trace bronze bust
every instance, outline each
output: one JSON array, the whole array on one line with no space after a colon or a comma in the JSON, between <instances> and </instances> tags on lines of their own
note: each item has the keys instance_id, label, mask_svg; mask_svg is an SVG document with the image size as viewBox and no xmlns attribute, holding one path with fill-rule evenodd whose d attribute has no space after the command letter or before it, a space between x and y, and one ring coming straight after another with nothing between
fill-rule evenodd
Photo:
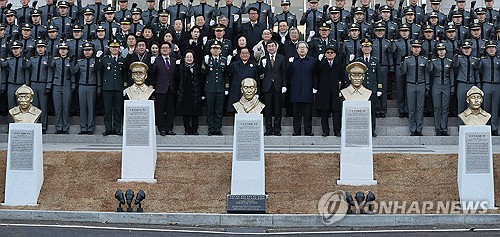
<instances>
[{"instance_id":1,"label":"bronze bust","mask_svg":"<svg viewBox=\"0 0 500 237\"><path fill-rule=\"evenodd\" d=\"M147 78L147 73L148 67L145 63L141 62L133 62L130 66L132 77L134 84L124 90L126 94L130 100L148 100L151 96L155 89L151 86L146 86L145 82Z\"/></svg>"},{"instance_id":2,"label":"bronze bust","mask_svg":"<svg viewBox=\"0 0 500 237\"><path fill-rule=\"evenodd\" d=\"M484 92L474 85L467 93L467 101L470 106L466 110L459 114L459 118L462 120L465 125L486 125L491 117L489 113L480 108L483 101Z\"/></svg>"},{"instance_id":3,"label":"bronze bust","mask_svg":"<svg viewBox=\"0 0 500 237\"><path fill-rule=\"evenodd\" d=\"M34 93L32 89L26 85L23 85L16 90L15 94L17 98L18 105L10 109L9 112L15 123L36 123L42 111L31 104L33 100Z\"/></svg>"},{"instance_id":4,"label":"bronze bust","mask_svg":"<svg viewBox=\"0 0 500 237\"><path fill-rule=\"evenodd\" d=\"M346 70L348 73L351 84L347 87L341 90L341 93L345 100L369 100L372 93L371 91L363 86L362 83L365 77L365 73L367 69L366 65L360 62L353 62L346 67Z\"/></svg>"},{"instance_id":5,"label":"bronze bust","mask_svg":"<svg viewBox=\"0 0 500 237\"><path fill-rule=\"evenodd\" d=\"M242 80L241 85L241 89L242 95L241 99L237 102L232 105L238 113L251 113L260 114L265 106L264 104L259 101L258 96L256 96L257 88L257 83L255 79L251 78L247 78Z\"/></svg>"}]
</instances>

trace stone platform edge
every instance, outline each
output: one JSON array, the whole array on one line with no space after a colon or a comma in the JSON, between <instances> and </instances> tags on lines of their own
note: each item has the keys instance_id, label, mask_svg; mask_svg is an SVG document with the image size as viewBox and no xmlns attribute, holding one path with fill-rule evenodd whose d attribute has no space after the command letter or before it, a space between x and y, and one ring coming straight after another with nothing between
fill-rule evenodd
<instances>
[{"instance_id":1,"label":"stone platform edge","mask_svg":"<svg viewBox=\"0 0 500 237\"><path fill-rule=\"evenodd\" d=\"M101 212L65 211L23 210L15 210L5 209L0 211L0 222L8 219L11 223L13 220L26 221L54 221L77 222L102 223L127 224L174 225L183 226L230 226L253 227L271 227L276 228L299 227L380 227L403 226L422 226L445 225L473 225L500 224L500 214L397 214L365 215L348 215L339 221L332 224L325 224L319 214L227 214L205 213L133 213Z\"/></svg>"}]
</instances>

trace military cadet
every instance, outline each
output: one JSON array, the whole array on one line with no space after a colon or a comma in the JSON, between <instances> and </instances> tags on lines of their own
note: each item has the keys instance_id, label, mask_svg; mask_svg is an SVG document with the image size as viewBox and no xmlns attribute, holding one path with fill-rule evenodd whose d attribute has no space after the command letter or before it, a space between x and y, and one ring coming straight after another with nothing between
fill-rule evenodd
<instances>
[{"instance_id":1,"label":"military cadet","mask_svg":"<svg viewBox=\"0 0 500 237\"><path fill-rule=\"evenodd\" d=\"M15 95L15 91L24 84L29 85L29 71L26 70L27 62L24 58L22 54L22 50L23 44L18 41L13 41L10 46L12 50L13 57L9 57L1 60L2 75L1 90L2 94L7 93L8 108L12 108L17 105L17 100Z\"/></svg>"},{"instance_id":2,"label":"military cadet","mask_svg":"<svg viewBox=\"0 0 500 237\"><path fill-rule=\"evenodd\" d=\"M494 24L497 23L497 18L500 14L500 12L497 10L493 9L494 4L494 0L485 0L484 3L485 3L486 11L486 22Z\"/></svg>"},{"instance_id":3,"label":"military cadet","mask_svg":"<svg viewBox=\"0 0 500 237\"><path fill-rule=\"evenodd\" d=\"M10 9L5 12L6 20L6 37L9 38L15 38L18 36L19 32L19 28L17 24L16 23L16 12L13 10Z\"/></svg>"},{"instance_id":4,"label":"military cadet","mask_svg":"<svg viewBox=\"0 0 500 237\"><path fill-rule=\"evenodd\" d=\"M9 53L8 51L9 51L8 45L10 38L9 40L6 36L6 24L4 23L0 23L0 58L1 58L5 59Z\"/></svg>"},{"instance_id":5,"label":"military cadet","mask_svg":"<svg viewBox=\"0 0 500 237\"><path fill-rule=\"evenodd\" d=\"M302 25L306 24L306 38L307 38L309 42L313 36L318 34L318 28L320 25L322 21L322 14L321 10L318 9L318 0L308 0L310 8L306 10L301 19L299 23Z\"/></svg>"},{"instance_id":6,"label":"military cadet","mask_svg":"<svg viewBox=\"0 0 500 237\"><path fill-rule=\"evenodd\" d=\"M442 26L444 26L447 22L447 17L444 13L440 11L441 4L441 0L430 0L432 12L427 13L427 21L429 21L431 17L432 18L437 18L437 25Z\"/></svg>"},{"instance_id":7,"label":"military cadet","mask_svg":"<svg viewBox=\"0 0 500 237\"><path fill-rule=\"evenodd\" d=\"M130 18L132 14L131 15L131 11L128 8L128 0L118 0L118 4L119 8L116 12L115 15L115 20L119 23L121 19L126 18Z\"/></svg>"},{"instance_id":8,"label":"military cadet","mask_svg":"<svg viewBox=\"0 0 500 237\"><path fill-rule=\"evenodd\" d=\"M229 20L227 28L233 29L233 33L237 31L241 25L241 16L244 12L243 6L244 8L244 4L243 0L242 3L243 7L238 7L233 5L233 0L225 0L226 4L225 6L216 8L215 11L215 15L219 17L221 16L225 16Z\"/></svg>"},{"instance_id":9,"label":"military cadet","mask_svg":"<svg viewBox=\"0 0 500 237\"><path fill-rule=\"evenodd\" d=\"M422 30L424 36L422 40L422 48L421 55L422 55L429 59L433 58L434 54L436 53L435 46L437 42L434 37L434 28L430 25L424 25Z\"/></svg>"},{"instance_id":10,"label":"military cadet","mask_svg":"<svg viewBox=\"0 0 500 237\"><path fill-rule=\"evenodd\" d=\"M200 0L199 3L201 4L193 6L190 3L188 8L189 10L189 16L192 16L203 15L206 21L204 25L209 26L215 25L214 8L214 7L209 4L207 4L206 0Z\"/></svg>"},{"instance_id":11,"label":"military cadet","mask_svg":"<svg viewBox=\"0 0 500 237\"><path fill-rule=\"evenodd\" d=\"M96 54L99 58L97 64L97 70L103 73L102 76L102 94L104 102L104 108L105 112L104 119L105 131L103 134L104 136L113 135L122 135L121 131L123 112L123 92L126 80L125 75L125 70L123 69L124 59L119 56L120 52L120 44L115 38L109 42L110 55L103 55Z\"/></svg>"},{"instance_id":12,"label":"military cadet","mask_svg":"<svg viewBox=\"0 0 500 237\"><path fill-rule=\"evenodd\" d=\"M445 34L446 34L445 38L440 38L440 42L442 42L446 47L446 57L449 58L453 58L455 54L459 53L458 41L456 37L456 30L454 25L447 25L445 28Z\"/></svg>"},{"instance_id":13,"label":"military cadet","mask_svg":"<svg viewBox=\"0 0 500 237\"><path fill-rule=\"evenodd\" d=\"M493 24L486 21L486 8L482 7L478 7L480 8L475 9L475 15L477 19L478 23L481 27L481 38L484 39L488 40L490 39L494 39L495 30Z\"/></svg>"},{"instance_id":14,"label":"military cadet","mask_svg":"<svg viewBox=\"0 0 500 237\"><path fill-rule=\"evenodd\" d=\"M229 85L229 80L225 72L229 64L227 58L220 55L221 53L221 46L217 40L211 45L210 54L205 56L201 67L202 74L206 75L204 83L204 96L206 97L207 107L207 115L208 135L223 135L221 131L225 95L228 95Z\"/></svg>"},{"instance_id":15,"label":"military cadet","mask_svg":"<svg viewBox=\"0 0 500 237\"><path fill-rule=\"evenodd\" d=\"M68 16L73 19L75 24L83 21L82 16L80 15L82 11L81 1L76 2L75 0L67 0L68 4Z\"/></svg>"},{"instance_id":16,"label":"military cadet","mask_svg":"<svg viewBox=\"0 0 500 237\"><path fill-rule=\"evenodd\" d=\"M33 90L35 94L33 101L33 105L43 111L42 112L39 120L42 124L42 133L46 132L48 125L47 116L48 98L49 94L46 93L46 89L48 78L52 78L53 74L48 65L49 59L48 55L46 53L46 43L43 39L36 40L36 48L37 54L29 60L28 66L31 67L31 81L30 86Z\"/></svg>"},{"instance_id":17,"label":"military cadet","mask_svg":"<svg viewBox=\"0 0 500 237\"><path fill-rule=\"evenodd\" d=\"M457 73L456 77L457 85L457 96L458 104L457 111L464 111L467 105L466 102L466 92L473 86L477 86L479 82L478 73L476 69L479 59L472 56L472 42L466 39L461 46L462 51L463 55L456 55L453 60L453 66Z\"/></svg>"},{"instance_id":18,"label":"military cadet","mask_svg":"<svg viewBox=\"0 0 500 237\"><path fill-rule=\"evenodd\" d=\"M168 10L169 9L161 9L158 14L159 14L158 22L157 23L153 25L153 29L156 34L157 37L160 37L161 32L167 31L173 31L173 22L176 20L171 20L172 24L169 24L168 18L170 14Z\"/></svg>"},{"instance_id":19,"label":"military cadet","mask_svg":"<svg viewBox=\"0 0 500 237\"><path fill-rule=\"evenodd\" d=\"M101 51L104 55L108 55L109 54L109 50L108 41L106 38L106 31L104 27L102 26L98 26L96 29L96 39L92 40L91 42L94 46L94 51L96 52Z\"/></svg>"},{"instance_id":20,"label":"military cadet","mask_svg":"<svg viewBox=\"0 0 500 237\"><path fill-rule=\"evenodd\" d=\"M7 3L9 2L5 1L0 1L0 23L5 23L5 15L6 11L11 7L7 7Z\"/></svg>"},{"instance_id":21,"label":"military cadet","mask_svg":"<svg viewBox=\"0 0 500 237\"><path fill-rule=\"evenodd\" d=\"M36 45L35 40L31 37L31 33L32 25L28 23L24 23L21 27L21 34L19 40L23 45L23 55L25 58L29 58L35 55L35 49Z\"/></svg>"},{"instance_id":22,"label":"military cadet","mask_svg":"<svg viewBox=\"0 0 500 237\"><path fill-rule=\"evenodd\" d=\"M102 2L102 0L95 0L93 4L91 4L87 5L87 8L89 8L93 10L94 17L93 19L93 23L99 26L100 22L104 21L104 10L106 7Z\"/></svg>"},{"instance_id":23,"label":"military cadet","mask_svg":"<svg viewBox=\"0 0 500 237\"><path fill-rule=\"evenodd\" d=\"M218 41L221 46L221 55L227 58L233 50L232 44L230 40L224 38L225 32L225 26L221 24L217 24L214 28L215 34L215 38L207 41L207 42L206 46L210 46L216 41ZM205 55L209 54L210 49L209 47L205 47Z\"/></svg>"},{"instance_id":24,"label":"military cadet","mask_svg":"<svg viewBox=\"0 0 500 237\"><path fill-rule=\"evenodd\" d=\"M161 19L161 13L165 14L165 13L173 15L170 18L170 22L166 22L161 24L173 25L175 19L181 19L185 27L186 26L187 26L189 19L190 16L188 6L184 5L182 0L176 0L174 5L170 5L165 9L161 9L161 7L158 14ZM162 11L162 10L166 10L167 11ZM192 0L191 0L191 2L192 4Z\"/></svg>"},{"instance_id":25,"label":"military cadet","mask_svg":"<svg viewBox=\"0 0 500 237\"><path fill-rule=\"evenodd\" d=\"M142 23L142 11L141 9L136 7L131 10L132 16L132 20L130 29L131 33L138 35L140 35L144 26Z\"/></svg>"},{"instance_id":26,"label":"military cadet","mask_svg":"<svg viewBox=\"0 0 500 237\"><path fill-rule=\"evenodd\" d=\"M120 31L115 34L115 38L121 43L121 46L125 47L127 46L127 42L126 41L129 34L132 34L131 30L130 32L131 24L131 19L126 17L120 20Z\"/></svg>"},{"instance_id":27,"label":"military cadet","mask_svg":"<svg viewBox=\"0 0 500 237\"><path fill-rule=\"evenodd\" d=\"M95 110L96 98L100 97L102 80L101 82L101 73L97 72L96 60L93 56L94 50L94 45L89 42L83 43L83 49L84 59L78 59L74 67L71 68L71 72L75 74L78 73L79 76L77 81L78 85L78 93L80 108L80 130L79 135L87 134L92 135L95 129L95 116L94 112Z\"/></svg>"},{"instance_id":28,"label":"military cadet","mask_svg":"<svg viewBox=\"0 0 500 237\"><path fill-rule=\"evenodd\" d=\"M428 16L426 24L427 26L427 24L433 28L433 39L440 39L445 37L444 28L443 26L439 25L439 21L438 14L435 12L431 12Z\"/></svg>"},{"instance_id":29,"label":"military cadet","mask_svg":"<svg viewBox=\"0 0 500 237\"><path fill-rule=\"evenodd\" d=\"M351 14L352 13L348 11L344 8L345 6L346 1L344 0L335 0L335 6L340 9L340 17L341 21L345 23L347 25L350 23L353 18Z\"/></svg>"},{"instance_id":30,"label":"military cadet","mask_svg":"<svg viewBox=\"0 0 500 237\"><path fill-rule=\"evenodd\" d=\"M385 30L384 39L393 39L397 38L397 34L398 28L397 24L392 21L391 20L390 15L391 17L391 8L387 5L383 5L385 6L381 6L379 11L380 11L381 20L384 24Z\"/></svg>"},{"instance_id":31,"label":"military cadet","mask_svg":"<svg viewBox=\"0 0 500 237\"><path fill-rule=\"evenodd\" d=\"M285 20L288 24L288 26L293 27L297 27L297 19L296 15L290 12L289 13L291 3L290 0L281 0L282 13L278 14L279 15L274 16L273 22L280 22Z\"/></svg>"},{"instance_id":32,"label":"military cadet","mask_svg":"<svg viewBox=\"0 0 500 237\"><path fill-rule=\"evenodd\" d=\"M474 23L469 27L470 31L471 39L469 39L473 42L472 47L472 51L471 56L478 58L482 57L485 48L486 40L482 38L481 37L481 25L478 23Z\"/></svg>"},{"instance_id":33,"label":"military cadet","mask_svg":"<svg viewBox=\"0 0 500 237\"><path fill-rule=\"evenodd\" d=\"M72 31L71 24L73 20L68 14L68 10L69 4L67 1L59 1L58 4L59 16L55 17L53 17L50 24L56 26L58 26L59 30L59 35L61 38L70 36Z\"/></svg>"},{"instance_id":34,"label":"military cadet","mask_svg":"<svg viewBox=\"0 0 500 237\"><path fill-rule=\"evenodd\" d=\"M104 9L104 14L105 20L100 24L105 28L106 34L106 39L109 40L113 39L118 30L120 26L119 25L114 19L115 10L113 7L109 6Z\"/></svg>"},{"instance_id":35,"label":"military cadet","mask_svg":"<svg viewBox=\"0 0 500 237\"><path fill-rule=\"evenodd\" d=\"M361 45L360 32L359 24L355 23L351 23L353 24L350 24L349 29L348 39L345 40L342 45L343 45L344 49L343 50L345 53L346 65L362 55Z\"/></svg>"},{"instance_id":36,"label":"military cadet","mask_svg":"<svg viewBox=\"0 0 500 237\"><path fill-rule=\"evenodd\" d=\"M404 8L404 12L405 11L409 9L412 9L415 14L415 22L418 24L422 24L425 20L425 11L422 7L417 5L419 1L417 0L410 0L410 5Z\"/></svg>"},{"instance_id":37,"label":"military cadet","mask_svg":"<svg viewBox=\"0 0 500 237\"><path fill-rule=\"evenodd\" d=\"M327 46L332 46L337 45L337 43L334 39L330 38L329 39L330 33L330 25L326 23L322 23L320 27L319 28L319 36L318 38L314 38L313 40L309 42L309 56L311 56L314 58L321 60L322 57ZM321 58L319 58L320 56L321 54Z\"/></svg>"},{"instance_id":38,"label":"military cadet","mask_svg":"<svg viewBox=\"0 0 500 237\"><path fill-rule=\"evenodd\" d=\"M411 48L410 29L410 25L403 23L399 28L399 39L393 42L394 46L392 47L394 58L396 79L398 95L397 95L399 118L403 118L408 117L408 106L406 92L406 88L407 84L406 79L401 76L401 66L404 59L405 58L411 55Z\"/></svg>"},{"instance_id":39,"label":"military cadet","mask_svg":"<svg viewBox=\"0 0 500 237\"><path fill-rule=\"evenodd\" d=\"M37 9L40 10L43 24L48 26L49 25L52 18L56 16L57 16L58 12L57 11L57 7L55 1L51 0L46 0L46 4L45 4Z\"/></svg>"},{"instance_id":40,"label":"military cadet","mask_svg":"<svg viewBox=\"0 0 500 237\"><path fill-rule=\"evenodd\" d=\"M155 8L155 0L146 0L147 9L142 12L141 17L144 25L149 25L157 22L158 18L158 12Z\"/></svg>"},{"instance_id":41,"label":"military cadet","mask_svg":"<svg viewBox=\"0 0 500 237\"><path fill-rule=\"evenodd\" d=\"M466 0L455 0L456 2L456 9L452 7L450 10L449 15L452 14L456 14L451 12L455 11L454 10L462 16L463 20L463 25L467 26L471 23L471 15L469 11L465 10L466 4ZM474 8L473 6L472 8Z\"/></svg>"},{"instance_id":42,"label":"military cadet","mask_svg":"<svg viewBox=\"0 0 500 237\"><path fill-rule=\"evenodd\" d=\"M459 41L463 41L467 37L469 32L468 28L464 26L463 21L463 17L462 12L458 11L453 11L451 17L452 15L452 21L457 33L457 40Z\"/></svg>"},{"instance_id":43,"label":"military cadet","mask_svg":"<svg viewBox=\"0 0 500 237\"><path fill-rule=\"evenodd\" d=\"M360 38L365 37L371 37L371 24L367 23L364 19L364 8L362 7L356 7L353 9L354 15L354 23L355 23L359 25L360 34Z\"/></svg>"},{"instance_id":44,"label":"military cadet","mask_svg":"<svg viewBox=\"0 0 500 237\"><path fill-rule=\"evenodd\" d=\"M248 11L252 8L256 8L259 14L258 19L259 23L263 24L266 27L270 29L272 28L274 24L273 19L273 11L271 6L263 1L264 0L256 0L256 1L257 2L251 3L245 8L245 12L250 12ZM246 0L242 0L242 4L246 2ZM314 0L312 1L316 1L318 0Z\"/></svg>"},{"instance_id":45,"label":"military cadet","mask_svg":"<svg viewBox=\"0 0 500 237\"><path fill-rule=\"evenodd\" d=\"M42 20L41 16L42 12L41 11L37 9L33 9L30 14L31 16L32 27L31 34L31 38L34 39L45 39L47 27L44 25L42 25Z\"/></svg>"},{"instance_id":46,"label":"military cadet","mask_svg":"<svg viewBox=\"0 0 500 237\"><path fill-rule=\"evenodd\" d=\"M53 70L53 76L48 79L46 90L46 94L52 93L54 105L56 121L56 134L68 134L70 125L70 108L72 95L76 90L76 83L74 75L71 71L72 63L68 53L68 46L66 42L61 42L58 46L59 57L53 57L53 60L49 60L48 64Z\"/></svg>"},{"instance_id":47,"label":"military cadet","mask_svg":"<svg viewBox=\"0 0 500 237\"><path fill-rule=\"evenodd\" d=\"M346 24L341 21L340 16L340 8L334 6L330 8L330 15L329 19L331 19L325 23L329 24L331 28L329 37L337 42L339 42L346 38L347 38L348 29ZM325 12L323 18L326 22L327 17Z\"/></svg>"},{"instance_id":48,"label":"military cadet","mask_svg":"<svg viewBox=\"0 0 500 237\"><path fill-rule=\"evenodd\" d=\"M416 22L415 17L415 10L412 8L406 8L404 17L405 15L406 24L410 25L409 26L410 32L410 39L419 39L421 36L421 26Z\"/></svg>"},{"instance_id":49,"label":"military cadet","mask_svg":"<svg viewBox=\"0 0 500 237\"><path fill-rule=\"evenodd\" d=\"M484 93L484 110L488 111L492 115L490 120L491 124L491 130L493 136L498 136L498 119L500 106L500 57L496 56L497 50L497 44L491 40L486 43L486 49L487 55L483 56L479 61L478 69L481 75L481 79L482 89Z\"/></svg>"},{"instance_id":50,"label":"military cadet","mask_svg":"<svg viewBox=\"0 0 500 237\"><path fill-rule=\"evenodd\" d=\"M47 30L48 34L47 47L47 54L49 57L53 57L58 55L58 43L59 45L58 27L53 25L49 25Z\"/></svg>"},{"instance_id":51,"label":"military cadet","mask_svg":"<svg viewBox=\"0 0 500 237\"><path fill-rule=\"evenodd\" d=\"M450 94L454 89L454 79L453 60L446 57L446 46L442 43L438 43L435 47L437 57L432 59L427 62L426 69L429 73L429 77L431 82L431 89L434 113L434 123L436 136L449 136L448 129L448 118L450 99Z\"/></svg>"},{"instance_id":52,"label":"military cadet","mask_svg":"<svg viewBox=\"0 0 500 237\"><path fill-rule=\"evenodd\" d=\"M376 109L376 117L385 118L387 110L387 91L388 85L391 81L388 76L390 71L393 64L393 56L391 50L392 44L389 40L384 38L385 34L385 25L382 21L375 24L375 39L373 39L371 56L372 55L378 59L379 65L380 75L385 75L380 77L378 81L382 88L377 88L382 94L377 98Z\"/></svg>"},{"instance_id":53,"label":"military cadet","mask_svg":"<svg viewBox=\"0 0 500 237\"><path fill-rule=\"evenodd\" d=\"M365 23L370 24L375 23L376 11L370 8L370 0L361 0L361 8L363 9L364 13L364 19ZM376 10L378 10L377 8Z\"/></svg>"},{"instance_id":54,"label":"military cadet","mask_svg":"<svg viewBox=\"0 0 500 237\"><path fill-rule=\"evenodd\" d=\"M247 39L247 47L252 48L260 41L262 33L263 33L264 29L266 29L266 25L263 24L259 22L258 21L259 14L257 8L252 8L248 9L248 13L250 21L246 23L243 23L240 28L240 34L243 34Z\"/></svg>"},{"instance_id":55,"label":"military cadet","mask_svg":"<svg viewBox=\"0 0 500 237\"><path fill-rule=\"evenodd\" d=\"M401 74L407 84L407 90L406 94L408 103L410 136L423 136L422 132L424 119L423 118L423 114L425 97L429 94L430 86L430 81L426 70L427 58L420 56L422 42L419 40L412 40L411 47L412 55L406 57L401 66Z\"/></svg>"},{"instance_id":56,"label":"military cadet","mask_svg":"<svg viewBox=\"0 0 500 237\"><path fill-rule=\"evenodd\" d=\"M83 34L83 27L75 24L72 28L73 28L73 35L72 39L67 42L69 49L69 56L74 58L73 63L76 64L79 59L83 58L83 49L82 45L84 41Z\"/></svg>"},{"instance_id":57,"label":"military cadet","mask_svg":"<svg viewBox=\"0 0 500 237\"><path fill-rule=\"evenodd\" d=\"M95 31L97 27L97 26L94 22L94 10L88 7L83 10L83 18L84 22L82 24L82 31L83 33L82 38L88 41L92 41L94 39L95 35Z\"/></svg>"},{"instance_id":58,"label":"military cadet","mask_svg":"<svg viewBox=\"0 0 500 237\"><path fill-rule=\"evenodd\" d=\"M361 43L363 55L355 60L363 63L367 66L368 70L366 71L365 78L363 81L363 86L372 91L370 98L371 106L372 130L372 137L377 137L377 134L375 133L376 123L376 113L377 97L379 97L383 94L382 92L383 86L381 83L381 76L380 62L372 53L372 47L373 43L371 39L365 37Z\"/></svg>"},{"instance_id":59,"label":"military cadet","mask_svg":"<svg viewBox=\"0 0 500 237\"><path fill-rule=\"evenodd\" d=\"M26 23L31 23L30 20L30 13L32 9L29 5L30 1L31 0L21 0L21 7L15 10L18 18L18 22L19 24ZM36 0L33 5L35 5L32 7L35 7L37 2Z\"/></svg>"}]
</instances>

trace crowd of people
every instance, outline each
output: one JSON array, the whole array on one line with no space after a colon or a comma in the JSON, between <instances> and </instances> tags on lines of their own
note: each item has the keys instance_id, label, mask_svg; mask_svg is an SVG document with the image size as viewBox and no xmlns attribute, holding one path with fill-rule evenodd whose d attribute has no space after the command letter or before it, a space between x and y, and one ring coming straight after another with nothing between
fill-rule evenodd
<instances>
[{"instance_id":1,"label":"crowd of people","mask_svg":"<svg viewBox=\"0 0 500 237\"><path fill-rule=\"evenodd\" d=\"M333 118L333 135L340 136L342 99L341 90L350 84L345 67L352 62L364 62L368 69L362 84L371 91L372 117L386 118L388 100L397 99L400 118L408 118L411 136L422 136L423 116L434 116L436 136L448 136L448 116L455 116L466 109L466 93L474 84L484 90L484 109L491 114L492 135L498 135L498 114L500 103L500 59L497 55L497 40L500 35L500 11L493 9L493 0L484 0L484 7L477 7L474 0L467 6L466 0L457 0L447 14L441 12L441 0L430 0L430 8L414 0L407 1L386 0L384 5L367 0L351 1L351 8L345 8L346 0L335 0L335 6L321 5L318 0L308 0L309 6L299 18L290 11L291 0L281 0L281 12L275 14L272 7L261 0L249 3L244 0L237 7L232 0L215 1L214 7L202 0L196 3L177 0L170 7L163 1L146 0L147 9L141 9L127 0L119 0L116 7L105 4L100 0L86 6L75 0L59 1L48 0L39 6L37 1L21 0L21 8L15 10L7 0L0 0L0 51L1 65L0 114L16 105L15 91L25 83L35 91L34 105L43 111L40 121L45 134L48 124L47 114L55 114L56 134L68 134L70 115L78 114L80 118L80 134L94 134L96 114L103 113L106 132L102 135L121 135L123 112L124 89L133 85L129 66L136 61L149 65L147 85L154 87L156 122L160 135L176 135L173 126L175 116L182 116L186 135L198 135L199 119L205 105L208 130L208 135L221 135L222 118L235 112L232 104L241 98L240 84L244 78L257 79L259 99L264 103L265 135L281 136L281 120L283 116L293 116L293 136L312 136L312 113L314 108L321 118L322 136L330 136L329 117ZM373 119L373 136L377 135Z\"/></svg>"}]
</instances>

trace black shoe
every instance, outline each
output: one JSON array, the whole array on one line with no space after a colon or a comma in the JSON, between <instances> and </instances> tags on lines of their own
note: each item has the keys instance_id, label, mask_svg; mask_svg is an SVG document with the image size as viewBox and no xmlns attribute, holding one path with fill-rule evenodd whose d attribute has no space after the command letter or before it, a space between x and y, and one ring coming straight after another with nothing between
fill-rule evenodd
<instances>
[{"instance_id":1,"label":"black shoe","mask_svg":"<svg viewBox=\"0 0 500 237\"><path fill-rule=\"evenodd\" d=\"M377 134L374 132L372 132L372 137L377 137Z\"/></svg>"},{"instance_id":2,"label":"black shoe","mask_svg":"<svg viewBox=\"0 0 500 237\"><path fill-rule=\"evenodd\" d=\"M186 132L185 131L184 135L192 135L190 133Z\"/></svg>"},{"instance_id":3,"label":"black shoe","mask_svg":"<svg viewBox=\"0 0 500 237\"><path fill-rule=\"evenodd\" d=\"M167 134L168 135L176 135L176 133L172 131L168 131Z\"/></svg>"},{"instance_id":4,"label":"black shoe","mask_svg":"<svg viewBox=\"0 0 500 237\"><path fill-rule=\"evenodd\" d=\"M117 131L113 133L115 134L113 135L117 135L120 136L123 134L119 131Z\"/></svg>"},{"instance_id":5,"label":"black shoe","mask_svg":"<svg viewBox=\"0 0 500 237\"><path fill-rule=\"evenodd\" d=\"M43 129L42 132L42 134L46 134L46 129Z\"/></svg>"},{"instance_id":6,"label":"black shoe","mask_svg":"<svg viewBox=\"0 0 500 237\"><path fill-rule=\"evenodd\" d=\"M407 118L409 118L409 113L404 113L404 117Z\"/></svg>"},{"instance_id":7,"label":"black shoe","mask_svg":"<svg viewBox=\"0 0 500 237\"><path fill-rule=\"evenodd\" d=\"M442 136L442 132L440 131L436 131L436 136Z\"/></svg>"},{"instance_id":8,"label":"black shoe","mask_svg":"<svg viewBox=\"0 0 500 237\"><path fill-rule=\"evenodd\" d=\"M108 131L105 132L101 135L106 136L113 134L111 133L113 132Z\"/></svg>"},{"instance_id":9,"label":"black shoe","mask_svg":"<svg viewBox=\"0 0 500 237\"><path fill-rule=\"evenodd\" d=\"M79 135L86 135L89 133L85 131L86 132L82 131L77 134Z\"/></svg>"},{"instance_id":10,"label":"black shoe","mask_svg":"<svg viewBox=\"0 0 500 237\"><path fill-rule=\"evenodd\" d=\"M416 132L411 132L410 136L416 136Z\"/></svg>"},{"instance_id":11,"label":"black shoe","mask_svg":"<svg viewBox=\"0 0 500 237\"><path fill-rule=\"evenodd\" d=\"M91 131L88 131L87 134L89 135L93 135L95 133Z\"/></svg>"},{"instance_id":12,"label":"black shoe","mask_svg":"<svg viewBox=\"0 0 500 237\"><path fill-rule=\"evenodd\" d=\"M160 131L160 136L166 136L166 132L164 131Z\"/></svg>"},{"instance_id":13,"label":"black shoe","mask_svg":"<svg viewBox=\"0 0 500 237\"><path fill-rule=\"evenodd\" d=\"M279 132L274 132L274 135L276 136L280 136L283 135Z\"/></svg>"},{"instance_id":14,"label":"black shoe","mask_svg":"<svg viewBox=\"0 0 500 237\"><path fill-rule=\"evenodd\" d=\"M293 134L292 132L292 136L300 136L302 134L298 133L294 132Z\"/></svg>"},{"instance_id":15,"label":"black shoe","mask_svg":"<svg viewBox=\"0 0 500 237\"><path fill-rule=\"evenodd\" d=\"M325 132L324 133L323 131L322 136L325 137L329 136L329 133Z\"/></svg>"},{"instance_id":16,"label":"black shoe","mask_svg":"<svg viewBox=\"0 0 500 237\"><path fill-rule=\"evenodd\" d=\"M442 131L441 134L441 136L449 136L449 133L446 131Z\"/></svg>"},{"instance_id":17,"label":"black shoe","mask_svg":"<svg viewBox=\"0 0 500 237\"><path fill-rule=\"evenodd\" d=\"M399 113L399 116L397 117L401 118L405 118L405 114L403 113Z\"/></svg>"},{"instance_id":18,"label":"black shoe","mask_svg":"<svg viewBox=\"0 0 500 237\"><path fill-rule=\"evenodd\" d=\"M382 116L380 114L375 114L377 115L374 117L379 118Z\"/></svg>"},{"instance_id":19,"label":"black shoe","mask_svg":"<svg viewBox=\"0 0 500 237\"><path fill-rule=\"evenodd\" d=\"M309 134L304 134L307 136L314 136L314 133L307 133Z\"/></svg>"},{"instance_id":20,"label":"black shoe","mask_svg":"<svg viewBox=\"0 0 500 237\"><path fill-rule=\"evenodd\" d=\"M69 134L69 132L67 131L65 131L61 134Z\"/></svg>"},{"instance_id":21,"label":"black shoe","mask_svg":"<svg viewBox=\"0 0 500 237\"><path fill-rule=\"evenodd\" d=\"M341 133L339 132L334 132L334 136L339 137L341 137Z\"/></svg>"},{"instance_id":22,"label":"black shoe","mask_svg":"<svg viewBox=\"0 0 500 237\"><path fill-rule=\"evenodd\" d=\"M381 118L386 118L386 114L383 113L381 114L380 115Z\"/></svg>"},{"instance_id":23,"label":"black shoe","mask_svg":"<svg viewBox=\"0 0 500 237\"><path fill-rule=\"evenodd\" d=\"M206 135L211 136L215 134L212 132L208 132L208 134Z\"/></svg>"},{"instance_id":24,"label":"black shoe","mask_svg":"<svg viewBox=\"0 0 500 237\"><path fill-rule=\"evenodd\" d=\"M499 136L498 132L499 131L495 130L491 132L491 135L494 136Z\"/></svg>"},{"instance_id":25,"label":"black shoe","mask_svg":"<svg viewBox=\"0 0 500 237\"><path fill-rule=\"evenodd\" d=\"M59 130L57 130L55 134L63 134L63 131Z\"/></svg>"},{"instance_id":26,"label":"black shoe","mask_svg":"<svg viewBox=\"0 0 500 237\"><path fill-rule=\"evenodd\" d=\"M196 130L194 133L193 131L191 135L199 135L199 134Z\"/></svg>"},{"instance_id":27,"label":"black shoe","mask_svg":"<svg viewBox=\"0 0 500 237\"><path fill-rule=\"evenodd\" d=\"M417 133L416 131L416 136L423 136L422 132L418 131Z\"/></svg>"},{"instance_id":28,"label":"black shoe","mask_svg":"<svg viewBox=\"0 0 500 237\"><path fill-rule=\"evenodd\" d=\"M268 136L273 135L273 133L269 131L268 131L264 133L264 136Z\"/></svg>"}]
</instances>

